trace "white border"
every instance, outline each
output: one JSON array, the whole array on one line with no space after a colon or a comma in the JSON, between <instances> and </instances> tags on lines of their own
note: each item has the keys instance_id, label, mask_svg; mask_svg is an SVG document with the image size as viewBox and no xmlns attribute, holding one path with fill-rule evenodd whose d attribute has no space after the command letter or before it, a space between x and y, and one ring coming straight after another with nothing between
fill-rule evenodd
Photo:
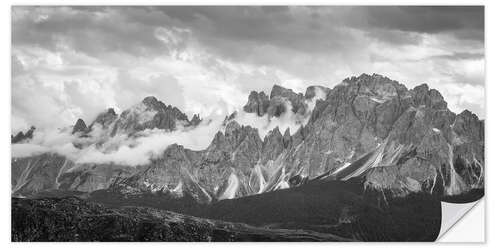
<instances>
[{"instance_id":1,"label":"white border","mask_svg":"<svg viewBox=\"0 0 500 250\"><path fill-rule=\"evenodd\" d=\"M3 247L27 249L40 248L51 249L86 249L90 247L97 249L144 247L150 248L165 248L188 249L194 247L206 247L224 249L228 247L236 247L240 249L271 248L293 248L302 249L308 245L318 248L345 247L351 248L368 247L375 249L385 249L387 245L383 243L337 243L333 244L295 243L282 243L278 244L268 243L259 243L253 244L243 243L228 245L230 243L192 243L188 244L176 243L161 244L147 243L118 244L106 243L91 244L83 243L10 243L10 103L10 22L10 5L158 5L268 5L273 4L294 5L486 5L486 89L487 93L486 154L486 186L487 200L482 202L487 207L488 219L486 234L487 244L437 244L437 246L458 249L470 249L470 247L494 248L499 249L498 244L500 238L497 231L492 228L498 221L500 210L497 202L494 198L499 196L499 175L500 161L494 157L494 150L500 148L498 144L500 124L498 111L495 112L500 105L500 81L498 72L500 68L500 38L498 33L500 22L500 1L466 1L462 0L448 1L434 1L430 0L412 1L391 1L387 0L377 1L361 0L346 1L304 1L298 2L282 0L275 0L267 1L263 0L241 1L219 0L207 2L195 1L168 1L154 0L142 1L118 0L98 1L94 0L82 1L50 1L40 0L36 1L22 0L17 1L7 0L0 3L0 12L2 35L1 44L1 53L2 63L0 68L2 79L0 95L0 116L4 119L0 124L2 134L0 155L2 160L2 186L0 190L4 204L1 208L0 214L2 223L0 236ZM484 220L482 224L475 219L471 222L465 223L464 233L474 230L483 230ZM418 248L432 246L425 243L398 243L393 247ZM464 239L464 234L446 237ZM477 216L484 218L485 214L483 209ZM464 223L458 223L455 227L460 227ZM476 205L474 212L481 208ZM448 232L453 234L456 228Z\"/></svg>"}]
</instances>

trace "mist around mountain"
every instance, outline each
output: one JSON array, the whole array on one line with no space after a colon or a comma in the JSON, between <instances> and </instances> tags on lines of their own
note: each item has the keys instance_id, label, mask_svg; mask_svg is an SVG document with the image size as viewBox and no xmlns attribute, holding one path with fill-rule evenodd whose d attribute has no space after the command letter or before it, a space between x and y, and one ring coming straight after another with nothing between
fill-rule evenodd
<instances>
[{"instance_id":1,"label":"mist around mountain","mask_svg":"<svg viewBox=\"0 0 500 250\"><path fill-rule=\"evenodd\" d=\"M12 190L14 206L15 212L37 221L40 213L56 213L63 218L75 218L73 213L64 207L95 207L94 203L114 208L113 213L119 213L123 207L147 207L227 223L244 223L257 235L263 228L275 230L305 230L321 239L325 234L339 240L386 241L433 241L439 233L441 214L440 201L469 202L482 198L484 186L484 122L468 110L456 114L449 110L446 102L439 92L425 84L410 89L396 81L377 74L351 77L332 87L311 86L302 94L275 84L270 93L251 91L245 106L230 114L188 117L182 111L151 96L118 114L111 108L105 110L92 121L77 120L74 126L50 131L33 130L12 138ZM13 231L18 240L71 240L71 236L60 238L42 233L55 226L42 223L37 229L42 234L30 238L24 232L28 222L14 224ZM171 237L150 238L154 240L210 240L215 238L182 238L186 233L180 232ZM121 217L98 216L99 220L112 220L121 228L131 224ZM258 238L265 240L313 240L310 236L277 238L269 231L269 238ZM121 240L116 238L92 238L98 236L86 236L73 240ZM146 217L158 213L144 208L140 213ZM147 240L131 236L122 240ZM101 213L100 208L92 210L89 214ZM21 201L42 198L39 202ZM245 236L233 240L253 239ZM32 205L34 210L21 210Z\"/></svg>"}]
</instances>

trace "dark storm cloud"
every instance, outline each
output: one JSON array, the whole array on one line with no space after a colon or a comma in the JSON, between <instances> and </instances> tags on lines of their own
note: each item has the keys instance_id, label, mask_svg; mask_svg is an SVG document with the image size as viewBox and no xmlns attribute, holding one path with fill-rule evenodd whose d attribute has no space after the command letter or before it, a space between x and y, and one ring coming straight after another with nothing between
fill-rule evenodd
<instances>
[{"instance_id":1,"label":"dark storm cloud","mask_svg":"<svg viewBox=\"0 0 500 250\"><path fill-rule=\"evenodd\" d=\"M168 17L162 15L159 19L157 13L141 8L117 7L110 8L106 7L62 7L58 8L44 7L40 8L32 7L14 7L12 37L12 43L18 45L33 45L56 51L66 46L93 56L98 56L103 53L114 52L120 52L144 56L168 52L168 47L161 41L154 36L155 28L162 23L168 26L169 22ZM27 17L16 17L24 14L24 12L28 12Z\"/></svg>"},{"instance_id":2,"label":"dark storm cloud","mask_svg":"<svg viewBox=\"0 0 500 250\"><path fill-rule=\"evenodd\" d=\"M249 7L192 7L159 7L169 17L177 18L190 27L196 30L202 40L212 43L223 42L230 43L234 42L243 43L241 47L254 44L278 46L313 52L338 49L342 49L343 45L342 41L349 40L349 34L341 27L321 22L325 20L316 19L313 13L307 8Z\"/></svg>"},{"instance_id":3,"label":"dark storm cloud","mask_svg":"<svg viewBox=\"0 0 500 250\"><path fill-rule=\"evenodd\" d=\"M346 6L324 7L217 7L210 6L201 7L170 6L157 8L168 16L193 29L198 37L204 44L213 48L217 53L240 60L248 54L249 48L256 46L272 46L300 51L306 53L325 54L323 53L354 50L367 45L368 41L362 41L356 36L356 32L364 33L368 38L394 45L414 45L422 42L422 35L429 34L443 34L462 39L468 39L482 43L484 36L484 8L473 6L456 7L446 6L428 7L368 6L350 7Z\"/></svg>"},{"instance_id":4,"label":"dark storm cloud","mask_svg":"<svg viewBox=\"0 0 500 250\"><path fill-rule=\"evenodd\" d=\"M396 30L411 32L426 33L455 32L467 30L472 31L484 31L484 7L480 6L430 6L426 7L414 6L395 7L379 6L373 6L369 7L355 7L351 13L357 17L352 19L352 23L360 28L367 27ZM483 36L478 36L474 39L483 39Z\"/></svg>"},{"instance_id":5,"label":"dark storm cloud","mask_svg":"<svg viewBox=\"0 0 500 250\"><path fill-rule=\"evenodd\" d=\"M448 55L433 56L433 58L445 59L452 60L468 60L470 59L475 60L479 60L484 58L484 54L482 53L473 53L465 52L461 52L459 53L455 53Z\"/></svg>"},{"instance_id":6,"label":"dark storm cloud","mask_svg":"<svg viewBox=\"0 0 500 250\"><path fill-rule=\"evenodd\" d=\"M346 6L324 7L317 6L313 7L284 7L278 6L256 7L190 7L177 6L173 7L158 7L170 16L189 23L201 20L206 20L223 25L217 27L224 27L227 35L232 35L236 38L246 38L257 39L262 35L270 35L269 30L275 31L286 30L287 24L303 23L318 27L341 26L363 30L368 30L374 28L384 30L396 30L408 32L426 33L455 32L466 31L482 33L484 29L484 7L480 6L362 6L352 7ZM247 33L238 27L245 28L251 32ZM476 36L475 39L483 39L483 36ZM227 18L234 22L226 23ZM300 12L307 13L307 15L299 15ZM324 21L331 21L325 24Z\"/></svg>"},{"instance_id":7,"label":"dark storm cloud","mask_svg":"<svg viewBox=\"0 0 500 250\"><path fill-rule=\"evenodd\" d=\"M227 56L241 59L251 46L273 46L301 51L308 53L320 53L356 49L356 37L349 31L353 29L366 33L369 37L392 44L417 44L421 42L420 34L445 33L465 39L480 40L484 39L484 8L471 6L463 7L398 7L394 6L326 7L286 7L278 6L252 7L178 6L165 6L161 7L79 7L58 11L48 11L46 20L41 21L34 18L15 19L12 40L15 44L33 44L54 50L59 46L67 44L76 49L93 55L113 51L125 52L137 55L168 53L170 48L154 36L155 28L176 26L192 30L197 39L217 52ZM31 7L13 7L33 12ZM45 13L36 9L41 16Z\"/></svg>"}]
</instances>

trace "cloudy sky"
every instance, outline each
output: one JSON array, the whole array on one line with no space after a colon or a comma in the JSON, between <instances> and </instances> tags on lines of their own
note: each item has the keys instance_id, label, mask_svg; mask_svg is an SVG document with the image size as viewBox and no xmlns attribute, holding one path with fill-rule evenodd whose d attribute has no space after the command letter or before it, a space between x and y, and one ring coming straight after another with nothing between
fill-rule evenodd
<instances>
[{"instance_id":1,"label":"cloudy sky","mask_svg":"<svg viewBox=\"0 0 500 250\"><path fill-rule=\"evenodd\" d=\"M146 96L153 95L168 104L175 105L189 115L200 113L203 117L213 113L223 113L243 106L250 90L269 91L274 83L300 91L313 84L333 87L345 78L363 73L378 73L399 81L410 88L424 82L441 91L453 112L470 109L484 119L484 9L480 7L12 7L12 130L17 131L32 125L43 128L53 128L71 125L80 117L88 123L101 111L108 107L123 110L140 101Z\"/></svg>"}]
</instances>

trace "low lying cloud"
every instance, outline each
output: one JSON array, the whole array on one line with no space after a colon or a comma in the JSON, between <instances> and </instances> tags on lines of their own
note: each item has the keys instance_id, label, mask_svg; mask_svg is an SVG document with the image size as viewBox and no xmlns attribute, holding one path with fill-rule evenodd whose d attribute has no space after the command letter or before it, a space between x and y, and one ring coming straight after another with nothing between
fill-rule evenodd
<instances>
[{"instance_id":1,"label":"low lying cloud","mask_svg":"<svg viewBox=\"0 0 500 250\"><path fill-rule=\"evenodd\" d=\"M27 157L50 152L52 153L56 153L70 157L77 153L78 149L74 147L73 142L78 142L80 139L72 135L69 130L64 130L56 129L54 130L47 130L45 131L35 130L33 137L29 142L12 144L11 153L12 157Z\"/></svg>"},{"instance_id":2,"label":"low lying cloud","mask_svg":"<svg viewBox=\"0 0 500 250\"><path fill-rule=\"evenodd\" d=\"M140 165L144 165L149 163L151 159L161 156L165 149L172 144L179 144L186 148L193 150L202 150L208 147L215 135L221 128L224 117L215 116L208 120L203 122L195 128L189 129L183 129L171 132L167 132L157 129L143 131L136 137L118 137L99 148L97 148L95 144L86 149L84 149L76 160L77 163L114 163L133 166ZM114 148L117 149L107 153L104 149Z\"/></svg>"},{"instance_id":3,"label":"low lying cloud","mask_svg":"<svg viewBox=\"0 0 500 250\"><path fill-rule=\"evenodd\" d=\"M207 117L195 128L186 127L170 132L158 129L150 129L139 132L131 136L120 134L113 137L106 136L107 132L96 125L86 138L71 134L71 128L51 130L35 130L34 136L28 143L12 144L12 157L25 157L48 153L56 153L65 156L78 164L93 163L97 164L112 163L131 166L146 165L152 159L160 157L166 148L175 143L192 150L203 150L208 147L217 132L222 130L226 114L214 113ZM318 99L324 99L327 94L317 87L315 97L306 101L307 107L305 114L293 114L291 105L288 101L286 111L278 117L264 116L260 117L253 113L247 113L241 110L237 114L235 121L242 125L247 125L257 128L262 140L273 128L278 127L282 133L289 128L292 134L308 122L310 116Z\"/></svg>"},{"instance_id":4,"label":"low lying cloud","mask_svg":"<svg viewBox=\"0 0 500 250\"><path fill-rule=\"evenodd\" d=\"M247 113L241 110L236 115L235 119L239 124L251 126L258 129L260 138L263 140L267 134L275 128L278 127L282 135L289 127L292 136L301 126L305 126L308 122L314 108L317 100L324 100L326 97L326 93L320 88L316 87L314 97L306 101L307 108L305 114L297 114L292 112L292 106L290 102L285 102L286 111L278 117L271 117L267 115L259 116L255 113Z\"/></svg>"},{"instance_id":5,"label":"low lying cloud","mask_svg":"<svg viewBox=\"0 0 500 250\"><path fill-rule=\"evenodd\" d=\"M482 119L484 119L485 113L485 90L483 86L479 85L474 86L469 84L445 84L442 89L442 93L445 99L448 103L449 109L455 113L459 113L463 111L462 107L471 107L472 111L477 110L479 112L475 113Z\"/></svg>"},{"instance_id":6,"label":"low lying cloud","mask_svg":"<svg viewBox=\"0 0 500 250\"><path fill-rule=\"evenodd\" d=\"M44 146L28 143L21 143L17 144L13 144L11 150L12 150L12 154L11 154L13 158L17 158L34 156L49 152L51 151L50 148Z\"/></svg>"},{"instance_id":7,"label":"low lying cloud","mask_svg":"<svg viewBox=\"0 0 500 250\"><path fill-rule=\"evenodd\" d=\"M259 135L262 140L264 139L267 134L275 128L278 127L281 133L285 132L288 127L291 134L295 133L301 126L307 124L308 118L304 116L295 114L291 111L291 105L288 104L287 107L286 112L282 114L278 117L269 117L268 115L260 116L260 117L255 113L247 113L243 111L238 112L237 116L235 117L235 121L242 125L247 125L258 129Z\"/></svg>"},{"instance_id":8,"label":"low lying cloud","mask_svg":"<svg viewBox=\"0 0 500 250\"><path fill-rule=\"evenodd\" d=\"M222 129L223 121L225 117L217 114L207 118L195 128L183 128L172 132L156 129L142 131L132 136L120 135L114 137L106 138L103 142L102 135L102 131L98 127L90 133L90 138L83 138L72 135L69 129L65 130L35 131L33 139L26 143L12 145L12 157L25 157L37 155L45 153L55 153L60 154L77 163L112 163L133 166L148 164L151 159L159 157L169 145L178 144L193 150L202 150L207 148L217 132ZM81 148L74 147L75 145L85 145Z\"/></svg>"}]
</instances>

